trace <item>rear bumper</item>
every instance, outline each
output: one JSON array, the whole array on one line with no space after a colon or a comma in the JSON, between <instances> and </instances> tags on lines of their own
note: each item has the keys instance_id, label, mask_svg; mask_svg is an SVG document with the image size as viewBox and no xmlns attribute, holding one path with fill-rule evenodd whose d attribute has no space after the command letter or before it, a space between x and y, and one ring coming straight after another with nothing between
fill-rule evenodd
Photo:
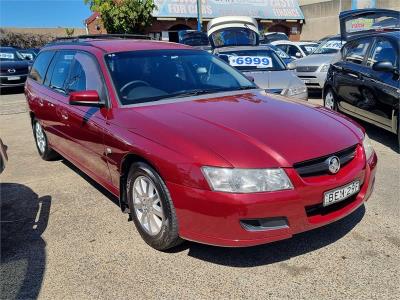
<instances>
[{"instance_id":1,"label":"rear bumper","mask_svg":"<svg viewBox=\"0 0 400 300\"><path fill-rule=\"evenodd\" d=\"M286 170L294 185L294 190L266 193L242 194L222 193L192 188L168 182L167 185L171 194L177 213L180 236L185 239L213 245L233 247L249 246L267 243L292 237L295 234L313 229L333 222L347 216L363 204L372 193L376 169L377 159L375 153L367 164L354 161L345 166L338 174L305 179L300 177L293 168ZM327 210L322 209L318 212L309 213L309 208L321 206L324 192L347 184L358 178L362 183L361 189L358 194L334 205ZM286 226L277 226L273 228L258 230L250 230L240 222L254 219L286 220Z\"/></svg>"},{"instance_id":2,"label":"rear bumper","mask_svg":"<svg viewBox=\"0 0 400 300\"><path fill-rule=\"evenodd\" d=\"M324 86L327 75L327 72L296 72L296 74L306 85L308 89L322 89Z\"/></svg>"}]
</instances>

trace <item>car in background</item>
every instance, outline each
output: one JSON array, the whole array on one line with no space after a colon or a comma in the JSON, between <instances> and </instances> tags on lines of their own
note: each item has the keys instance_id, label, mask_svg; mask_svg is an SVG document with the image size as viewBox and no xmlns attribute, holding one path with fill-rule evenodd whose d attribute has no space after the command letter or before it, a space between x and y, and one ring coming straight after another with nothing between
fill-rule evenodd
<instances>
[{"instance_id":1,"label":"car in background","mask_svg":"<svg viewBox=\"0 0 400 300\"><path fill-rule=\"evenodd\" d=\"M280 58L278 54L268 46L236 46L234 47L222 47L214 49L214 54L221 58L235 68L239 70L245 75L253 80L261 88L265 90L269 93L279 94L284 96L296 98L303 100L308 100L308 95L307 88L303 82L298 78L292 70L289 70L285 63Z\"/></svg>"},{"instance_id":2,"label":"car in background","mask_svg":"<svg viewBox=\"0 0 400 300\"><path fill-rule=\"evenodd\" d=\"M260 42L262 44L267 44L271 43L275 41L285 40L289 40L288 36L284 33L280 32L267 32L266 34L265 32Z\"/></svg>"},{"instance_id":3,"label":"car in background","mask_svg":"<svg viewBox=\"0 0 400 300\"><path fill-rule=\"evenodd\" d=\"M340 36L335 36L328 39L323 42L315 49L313 53L303 58L293 61L293 63L295 66L296 75L304 82L309 89L315 89L322 90L324 86L327 74L330 64L339 58L339 52L342 47L345 43L345 41L342 41Z\"/></svg>"},{"instance_id":4,"label":"car in background","mask_svg":"<svg viewBox=\"0 0 400 300\"><path fill-rule=\"evenodd\" d=\"M312 42L301 42L281 41L275 41L271 43L276 46L286 53L291 57L294 59L298 59L309 55L318 47L318 43Z\"/></svg>"},{"instance_id":5,"label":"car in background","mask_svg":"<svg viewBox=\"0 0 400 300\"><path fill-rule=\"evenodd\" d=\"M249 17L221 17L211 20L208 25L207 34L213 47L213 53L254 80L257 85L268 92L296 98L304 100L307 100L308 96L307 88L303 82L297 78L295 74L287 68L286 64L282 61L277 53L268 46L259 45L259 34L256 20Z\"/></svg>"},{"instance_id":6,"label":"car in background","mask_svg":"<svg viewBox=\"0 0 400 300\"><path fill-rule=\"evenodd\" d=\"M325 107L342 112L380 127L397 134L399 146L400 148L400 116L399 109L400 87L400 24L399 12L385 9L367 9L363 10L349 11L340 13L340 21L343 39L348 43L342 48L340 59L331 65L324 88L323 95Z\"/></svg>"},{"instance_id":7,"label":"car in background","mask_svg":"<svg viewBox=\"0 0 400 300\"><path fill-rule=\"evenodd\" d=\"M283 51L279 48L271 44L264 44L267 46L276 52L278 55L283 61L286 65L287 65L294 60L294 59L290 57L287 53ZM263 44L259 44L262 45L264 45Z\"/></svg>"},{"instance_id":8,"label":"car in background","mask_svg":"<svg viewBox=\"0 0 400 300\"><path fill-rule=\"evenodd\" d=\"M204 32L193 30L181 30L179 31L178 32L178 37L179 43L191 46L197 49L199 49L208 51L212 50L206 33Z\"/></svg>"},{"instance_id":9,"label":"car in background","mask_svg":"<svg viewBox=\"0 0 400 300\"><path fill-rule=\"evenodd\" d=\"M12 47L5 47L1 46L0 49L0 88L13 87L19 87L23 86L26 80L27 76L29 72L30 64L28 60L24 56L20 54L18 50Z\"/></svg>"},{"instance_id":10,"label":"car in background","mask_svg":"<svg viewBox=\"0 0 400 300\"><path fill-rule=\"evenodd\" d=\"M143 40L110 39L104 38L78 38L45 46L34 62L25 89L34 138L39 154L46 161L61 155L118 198L122 209L129 214L142 238L153 248L163 250L176 246L184 239L214 245L239 247L256 245L289 238L296 234L329 224L349 215L363 205L372 194L377 164L377 157L361 127L355 123L330 110L279 96L274 96L257 87L242 74L212 54L180 44ZM132 235L128 232L124 232L126 239ZM60 186L63 190L74 187ZM65 222L75 222L67 217Z\"/></svg>"}]
</instances>

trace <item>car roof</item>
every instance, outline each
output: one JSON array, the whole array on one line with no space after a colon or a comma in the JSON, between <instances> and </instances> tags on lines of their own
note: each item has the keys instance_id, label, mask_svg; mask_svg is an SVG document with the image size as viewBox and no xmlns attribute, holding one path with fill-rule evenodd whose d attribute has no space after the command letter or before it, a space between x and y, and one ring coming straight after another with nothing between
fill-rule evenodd
<instances>
[{"instance_id":1,"label":"car roof","mask_svg":"<svg viewBox=\"0 0 400 300\"><path fill-rule=\"evenodd\" d=\"M48 44L45 48L58 49L66 48L70 49L76 46L91 46L100 49L104 52L109 53L121 52L130 51L153 50L161 50L184 49L194 49L191 47L186 45L175 43L159 41L135 39L103 39L97 38L95 39L88 39L72 41L59 41L52 43Z\"/></svg>"},{"instance_id":2,"label":"car roof","mask_svg":"<svg viewBox=\"0 0 400 300\"><path fill-rule=\"evenodd\" d=\"M267 45L261 45L257 46L232 46L222 47L215 49L215 52L226 52L235 51L254 50L273 50Z\"/></svg>"}]
</instances>

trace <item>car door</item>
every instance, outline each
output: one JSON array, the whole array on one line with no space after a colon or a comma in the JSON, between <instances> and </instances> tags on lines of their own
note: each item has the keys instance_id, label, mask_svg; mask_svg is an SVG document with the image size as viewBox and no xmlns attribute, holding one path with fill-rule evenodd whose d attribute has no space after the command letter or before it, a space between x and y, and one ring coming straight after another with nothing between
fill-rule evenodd
<instances>
[{"instance_id":1,"label":"car door","mask_svg":"<svg viewBox=\"0 0 400 300\"><path fill-rule=\"evenodd\" d=\"M361 74L366 72L367 68L365 64L365 59L374 38L361 38L348 43L344 47L342 53L342 60L334 64L334 67L336 71L335 85L337 94L339 98L339 108L346 111L355 112L357 108L363 106L367 95L365 92L365 85Z\"/></svg>"},{"instance_id":2,"label":"car door","mask_svg":"<svg viewBox=\"0 0 400 300\"><path fill-rule=\"evenodd\" d=\"M108 184L112 184L109 169L107 163L107 155L104 144L104 131L107 125L108 101L107 93L101 73L96 58L90 54L84 52L78 51L75 55L69 75L65 87L66 94L74 92L89 90L94 90L98 92L100 100L106 105L102 108L97 107L81 106L71 105L66 96L61 113L64 119L65 127L65 131L69 141L68 150L69 155L87 171L94 177L104 181Z\"/></svg>"},{"instance_id":3,"label":"car door","mask_svg":"<svg viewBox=\"0 0 400 300\"><path fill-rule=\"evenodd\" d=\"M372 120L382 126L388 127L387 129L395 132L397 130L395 122L396 117L395 113L398 109L400 93L399 92L400 85L399 78L399 50L396 43L384 37L377 37L373 46L372 47L366 62L367 67L366 72L362 72L362 76L367 90L363 108L361 106L359 113L365 117ZM375 63L386 61L390 61L395 68L395 71L376 71L373 67Z\"/></svg>"}]
</instances>

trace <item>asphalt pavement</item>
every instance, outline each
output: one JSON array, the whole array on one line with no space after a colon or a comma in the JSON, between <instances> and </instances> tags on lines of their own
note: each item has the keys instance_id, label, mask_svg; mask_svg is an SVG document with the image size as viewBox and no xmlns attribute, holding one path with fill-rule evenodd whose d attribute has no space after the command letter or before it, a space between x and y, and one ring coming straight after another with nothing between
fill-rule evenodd
<instances>
[{"instance_id":1,"label":"asphalt pavement","mask_svg":"<svg viewBox=\"0 0 400 300\"><path fill-rule=\"evenodd\" d=\"M145 244L126 215L122 214L114 198L65 160L45 162L37 154L32 134L24 96L18 90L0 96L0 136L8 148L9 161L5 170L0 176L1 232L1 299L177 299L239 299L398 299L400 294L400 241L399 210L400 156L396 151L396 136L364 123L379 158L375 190L369 201L348 217L328 226L297 235L291 239L251 248L222 248L187 242L175 250L165 253L154 250ZM321 103L320 96L311 95L313 103Z\"/></svg>"}]
</instances>

